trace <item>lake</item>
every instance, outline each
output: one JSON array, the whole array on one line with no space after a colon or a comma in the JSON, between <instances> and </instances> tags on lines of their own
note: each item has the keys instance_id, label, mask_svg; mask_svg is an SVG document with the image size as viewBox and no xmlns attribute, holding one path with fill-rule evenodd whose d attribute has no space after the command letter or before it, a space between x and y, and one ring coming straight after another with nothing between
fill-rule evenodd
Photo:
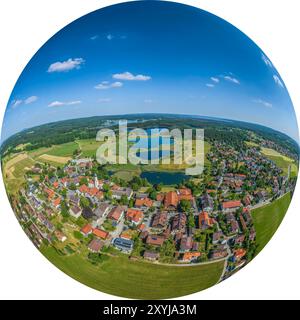
<instances>
[{"instance_id":1,"label":"lake","mask_svg":"<svg viewBox=\"0 0 300 320\"><path fill-rule=\"evenodd\" d=\"M191 177L183 173L179 172L179 173L168 172L164 172L146 171L147 172L142 172L141 177L141 178L145 178L152 184L162 183L165 185L171 185L178 184L185 180L189 179Z\"/></svg>"}]
</instances>

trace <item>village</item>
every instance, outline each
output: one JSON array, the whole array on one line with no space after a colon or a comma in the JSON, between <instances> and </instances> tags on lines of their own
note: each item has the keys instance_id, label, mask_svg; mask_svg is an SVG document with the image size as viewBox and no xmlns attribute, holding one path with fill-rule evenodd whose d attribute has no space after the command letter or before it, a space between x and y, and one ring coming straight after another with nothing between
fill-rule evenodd
<instances>
[{"instance_id":1,"label":"village","mask_svg":"<svg viewBox=\"0 0 300 320\"><path fill-rule=\"evenodd\" d=\"M152 185L136 175L129 183L108 175L104 168L91 158L81 158L78 154L62 168L56 168L49 165L35 164L27 174L27 182L20 192L20 204L14 203L19 219L25 231L37 248L46 245L52 245L65 254L73 254L81 250L82 246L86 247L88 259L95 263L104 254L111 254L115 251L127 254L130 259L162 264L173 264L184 266L225 260L223 278L227 277L252 259L255 254L256 244L256 232L252 221L251 210L264 205L284 195L294 187L289 184L289 175L283 176L281 170L270 160L266 158L254 147L240 151L216 141L207 156L211 164L210 171L205 173L201 182L187 181L169 190L161 184Z\"/></svg>"}]
</instances>

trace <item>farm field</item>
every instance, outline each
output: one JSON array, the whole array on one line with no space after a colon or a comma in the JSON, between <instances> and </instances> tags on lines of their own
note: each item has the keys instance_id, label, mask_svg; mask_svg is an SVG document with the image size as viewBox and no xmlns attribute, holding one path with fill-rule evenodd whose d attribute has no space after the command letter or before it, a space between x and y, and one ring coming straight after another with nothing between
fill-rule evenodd
<instances>
[{"instance_id":1,"label":"farm field","mask_svg":"<svg viewBox=\"0 0 300 320\"><path fill-rule=\"evenodd\" d=\"M272 237L281 223L285 215L291 201L291 197L290 192L282 197L267 205L256 209L252 210L252 214L257 240L256 240L258 247L256 253L256 255L262 250Z\"/></svg>"},{"instance_id":2,"label":"farm field","mask_svg":"<svg viewBox=\"0 0 300 320\"><path fill-rule=\"evenodd\" d=\"M75 142L71 142L63 144L59 145L56 145L52 146L50 150L46 152L45 153L49 155L61 157L71 157L73 156L73 152L78 149L78 144Z\"/></svg>"},{"instance_id":3,"label":"farm field","mask_svg":"<svg viewBox=\"0 0 300 320\"><path fill-rule=\"evenodd\" d=\"M94 157L96 156L96 152L99 147L101 144L101 142L97 141L94 139L84 139L82 140L76 140L77 145L78 145L82 152L82 156L85 157Z\"/></svg>"},{"instance_id":4,"label":"farm field","mask_svg":"<svg viewBox=\"0 0 300 320\"><path fill-rule=\"evenodd\" d=\"M103 262L99 266L91 264L82 254L76 254L68 256L63 256L58 254L52 246L46 248L42 248L41 252L57 267L75 279L95 289L111 294L136 299L163 299L190 294L210 287L218 282L223 270L224 262L222 261L200 266L180 267L156 265L151 263L129 260L127 255L120 255L113 257L110 256Z\"/></svg>"},{"instance_id":5,"label":"farm field","mask_svg":"<svg viewBox=\"0 0 300 320\"><path fill-rule=\"evenodd\" d=\"M295 162L291 159L284 155L283 155L276 151L272 149L266 148L261 148L261 151L266 157L275 162L275 164L283 170L283 174L286 175L288 172L288 168L290 164L291 166L291 177L296 177L298 173L298 168Z\"/></svg>"}]
</instances>

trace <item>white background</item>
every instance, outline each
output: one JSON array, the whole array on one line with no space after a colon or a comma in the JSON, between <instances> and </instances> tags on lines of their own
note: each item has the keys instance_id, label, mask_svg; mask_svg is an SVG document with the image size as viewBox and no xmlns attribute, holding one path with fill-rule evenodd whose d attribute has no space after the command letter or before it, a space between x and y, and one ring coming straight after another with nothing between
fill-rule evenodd
<instances>
[{"instance_id":1,"label":"white background","mask_svg":"<svg viewBox=\"0 0 300 320\"><path fill-rule=\"evenodd\" d=\"M75 19L101 7L121 1L101 0L11 0L0 2L0 37L1 41L0 62L0 115L2 119L7 102L14 85L21 72L34 53L56 32ZM229 21L253 39L269 57L279 71L289 91L299 118L300 110L299 74L300 68L299 61L300 53L299 38L300 22L299 18L300 2L295 0L200 0L196 1L178 1L200 7ZM67 276L46 260L35 248L20 227L14 216L6 196L1 177L0 180L0 299L115 299L115 297L91 289ZM300 284L299 267L300 263L299 238L300 217L299 213L300 201L300 192L298 184L292 203L280 228L272 240L257 258L245 268L223 283L201 292L183 298L191 299L300 299Z\"/></svg>"}]
</instances>

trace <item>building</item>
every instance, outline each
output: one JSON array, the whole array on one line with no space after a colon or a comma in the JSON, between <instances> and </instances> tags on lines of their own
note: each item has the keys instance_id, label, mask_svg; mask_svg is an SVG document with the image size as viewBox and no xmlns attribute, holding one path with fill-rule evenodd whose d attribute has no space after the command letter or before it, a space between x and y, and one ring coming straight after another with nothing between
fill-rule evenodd
<instances>
[{"instance_id":1,"label":"building","mask_svg":"<svg viewBox=\"0 0 300 320\"><path fill-rule=\"evenodd\" d=\"M143 212L139 210L135 209L128 208L126 215L126 219L132 223L132 224L137 225L141 223L143 219Z\"/></svg>"},{"instance_id":2,"label":"building","mask_svg":"<svg viewBox=\"0 0 300 320\"><path fill-rule=\"evenodd\" d=\"M165 241L165 237L158 235L148 235L146 239L146 244L157 246L161 246L164 242Z\"/></svg>"},{"instance_id":3,"label":"building","mask_svg":"<svg viewBox=\"0 0 300 320\"><path fill-rule=\"evenodd\" d=\"M67 236L66 238L65 234L58 230L55 230L54 235L55 233L56 238L61 242L63 242L67 240Z\"/></svg>"},{"instance_id":4,"label":"building","mask_svg":"<svg viewBox=\"0 0 300 320\"><path fill-rule=\"evenodd\" d=\"M143 255L144 259L152 261L154 261L158 260L159 256L159 253L157 252L148 251L146 250Z\"/></svg>"},{"instance_id":5,"label":"building","mask_svg":"<svg viewBox=\"0 0 300 320\"><path fill-rule=\"evenodd\" d=\"M93 229L91 225L90 224L86 224L83 228L82 226L81 233L85 236L87 236L92 233Z\"/></svg>"},{"instance_id":6,"label":"building","mask_svg":"<svg viewBox=\"0 0 300 320\"><path fill-rule=\"evenodd\" d=\"M178 196L176 192L174 191L170 191L165 195L164 202L164 207L169 210L176 210L179 202Z\"/></svg>"},{"instance_id":7,"label":"building","mask_svg":"<svg viewBox=\"0 0 300 320\"><path fill-rule=\"evenodd\" d=\"M103 230L96 228L92 230L92 233L96 236L104 240L106 240L108 237L109 233Z\"/></svg>"},{"instance_id":8,"label":"building","mask_svg":"<svg viewBox=\"0 0 300 320\"><path fill-rule=\"evenodd\" d=\"M116 223L120 223L118 222L123 218L124 212L124 208L120 206L116 206L118 207L111 208L113 209L109 212L107 217L111 220L112 220Z\"/></svg>"},{"instance_id":9,"label":"building","mask_svg":"<svg viewBox=\"0 0 300 320\"><path fill-rule=\"evenodd\" d=\"M121 188L119 189L110 191L112 192L112 198L119 200L123 197L121 196L126 196L128 200L130 199L133 193L133 190L130 188Z\"/></svg>"},{"instance_id":10,"label":"building","mask_svg":"<svg viewBox=\"0 0 300 320\"><path fill-rule=\"evenodd\" d=\"M201 203L201 207L203 211L211 213L214 209L214 203L212 197L208 194L206 194L200 198Z\"/></svg>"},{"instance_id":11,"label":"building","mask_svg":"<svg viewBox=\"0 0 300 320\"><path fill-rule=\"evenodd\" d=\"M201 253L199 252L185 252L182 257L182 262L192 262L197 260L201 255Z\"/></svg>"},{"instance_id":12,"label":"building","mask_svg":"<svg viewBox=\"0 0 300 320\"><path fill-rule=\"evenodd\" d=\"M214 223L214 219L210 217L208 213L204 211L203 211L198 215L199 228L203 230L210 228Z\"/></svg>"},{"instance_id":13,"label":"building","mask_svg":"<svg viewBox=\"0 0 300 320\"><path fill-rule=\"evenodd\" d=\"M104 243L99 239L94 239L89 243L88 247L88 251L89 250L94 253L98 253L102 248L104 245Z\"/></svg>"},{"instance_id":14,"label":"building","mask_svg":"<svg viewBox=\"0 0 300 320\"><path fill-rule=\"evenodd\" d=\"M136 199L135 203L135 207L142 208L142 207L147 208L149 208L153 206L153 201L151 199L147 198L142 198L144 199Z\"/></svg>"},{"instance_id":15,"label":"building","mask_svg":"<svg viewBox=\"0 0 300 320\"><path fill-rule=\"evenodd\" d=\"M171 228L172 232L185 232L186 228L187 217L185 213L179 213L174 217L172 221Z\"/></svg>"},{"instance_id":16,"label":"building","mask_svg":"<svg viewBox=\"0 0 300 320\"><path fill-rule=\"evenodd\" d=\"M108 214L110 206L108 203L102 202L104 203L100 203L100 205L94 210L94 214L97 218L98 219L99 219L106 216Z\"/></svg>"},{"instance_id":17,"label":"building","mask_svg":"<svg viewBox=\"0 0 300 320\"><path fill-rule=\"evenodd\" d=\"M77 219L78 218L81 216L82 210L80 207L73 205L75 206L71 206L69 211L70 215Z\"/></svg>"},{"instance_id":18,"label":"building","mask_svg":"<svg viewBox=\"0 0 300 320\"><path fill-rule=\"evenodd\" d=\"M151 225L152 228L161 229L165 228L167 225L168 220L168 216L167 212L157 212L153 217Z\"/></svg>"},{"instance_id":19,"label":"building","mask_svg":"<svg viewBox=\"0 0 300 320\"><path fill-rule=\"evenodd\" d=\"M222 208L224 212L232 212L236 210L242 206L241 201L237 200L238 201L231 201L223 202L222 204Z\"/></svg>"},{"instance_id":20,"label":"building","mask_svg":"<svg viewBox=\"0 0 300 320\"><path fill-rule=\"evenodd\" d=\"M193 242L192 237L188 236L185 236L181 238L180 243L180 252L186 252L191 250L193 246Z\"/></svg>"},{"instance_id":21,"label":"building","mask_svg":"<svg viewBox=\"0 0 300 320\"><path fill-rule=\"evenodd\" d=\"M114 238L113 244L115 247L121 251L126 253L130 253L132 251L133 247L133 241L131 240L120 238L116 238L115 240Z\"/></svg>"}]
</instances>

